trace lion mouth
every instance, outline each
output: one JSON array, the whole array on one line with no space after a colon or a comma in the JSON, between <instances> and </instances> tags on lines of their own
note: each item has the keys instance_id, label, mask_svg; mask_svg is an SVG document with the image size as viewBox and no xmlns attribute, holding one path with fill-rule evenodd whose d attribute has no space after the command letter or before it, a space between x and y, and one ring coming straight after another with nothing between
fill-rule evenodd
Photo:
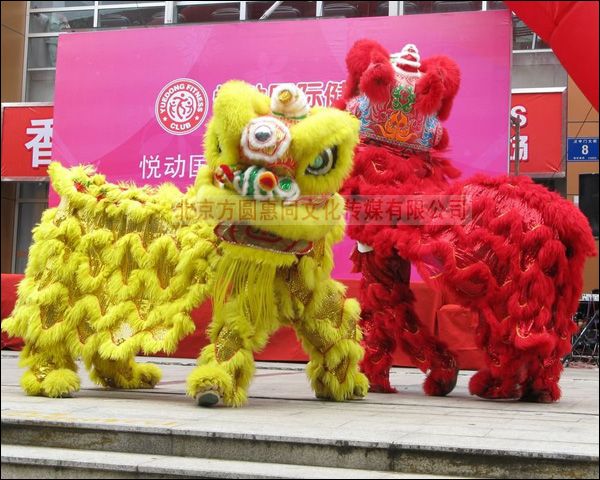
<instances>
[{"instance_id":1,"label":"lion mouth","mask_svg":"<svg viewBox=\"0 0 600 480\"><path fill-rule=\"evenodd\" d=\"M261 166L255 165L238 167L238 166L231 167L227 165L221 165L215 170L214 179L218 185L236 192L241 196L248 197L261 201L272 200L281 200L285 202L296 202L300 196L300 190L298 184L292 177L279 175Z\"/></svg>"},{"instance_id":2,"label":"lion mouth","mask_svg":"<svg viewBox=\"0 0 600 480\"><path fill-rule=\"evenodd\" d=\"M260 229L250 224L241 222L237 223L221 222L214 229L215 234L222 240L229 243L246 246L279 253L298 255L304 255L310 252L313 247L313 242L305 240L295 240L287 239L278 235Z\"/></svg>"},{"instance_id":3,"label":"lion mouth","mask_svg":"<svg viewBox=\"0 0 600 480\"><path fill-rule=\"evenodd\" d=\"M301 205L309 205L313 208L323 208L334 194L310 195L301 195L300 189L296 181L289 176L279 176L270 171L258 166L252 166L244 168L232 167L225 165L221 165L216 170L213 176L215 185L235 192L242 197L247 197L259 201L281 201L284 206Z\"/></svg>"}]
</instances>

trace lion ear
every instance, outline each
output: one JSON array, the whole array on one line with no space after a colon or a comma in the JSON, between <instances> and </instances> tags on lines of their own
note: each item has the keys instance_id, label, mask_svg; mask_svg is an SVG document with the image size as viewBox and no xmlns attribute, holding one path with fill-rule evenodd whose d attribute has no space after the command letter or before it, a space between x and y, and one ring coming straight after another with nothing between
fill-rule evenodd
<instances>
[{"instance_id":1,"label":"lion ear","mask_svg":"<svg viewBox=\"0 0 600 480\"><path fill-rule=\"evenodd\" d=\"M240 134L249 121L256 117L270 113L270 98L260 92L254 87L242 81L236 80L232 80L227 82L221 86L216 96L213 110L214 117L227 126L229 130Z\"/></svg>"},{"instance_id":2,"label":"lion ear","mask_svg":"<svg viewBox=\"0 0 600 480\"><path fill-rule=\"evenodd\" d=\"M219 89L214 102L212 118L209 123L204 137L205 155L209 165L213 169L222 164L235 165L239 159L239 148L242 131L251 120L259 116L270 114L270 98L260 92L254 87L242 81L234 80L225 83Z\"/></svg>"}]
</instances>

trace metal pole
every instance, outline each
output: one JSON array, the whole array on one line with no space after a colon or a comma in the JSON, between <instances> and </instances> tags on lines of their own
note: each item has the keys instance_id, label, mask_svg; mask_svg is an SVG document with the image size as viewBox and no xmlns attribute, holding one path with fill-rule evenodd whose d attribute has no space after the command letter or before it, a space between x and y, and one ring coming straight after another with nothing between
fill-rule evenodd
<instances>
[{"instance_id":1,"label":"metal pole","mask_svg":"<svg viewBox=\"0 0 600 480\"><path fill-rule=\"evenodd\" d=\"M174 1L166 1L165 4L165 24L170 24L177 23L177 14L176 10L175 3Z\"/></svg>"},{"instance_id":2,"label":"metal pole","mask_svg":"<svg viewBox=\"0 0 600 480\"><path fill-rule=\"evenodd\" d=\"M517 176L521 173L519 171L520 169L520 125L520 120L516 117L511 117L511 122L515 130L515 176Z\"/></svg>"},{"instance_id":3,"label":"metal pole","mask_svg":"<svg viewBox=\"0 0 600 480\"><path fill-rule=\"evenodd\" d=\"M272 6L266 11L264 13L260 18L259 20L263 20L269 18L269 17L273 11L274 11L284 2L282 1L275 1Z\"/></svg>"},{"instance_id":4,"label":"metal pole","mask_svg":"<svg viewBox=\"0 0 600 480\"><path fill-rule=\"evenodd\" d=\"M316 17L322 17L323 15L323 1L317 1L316 4Z\"/></svg>"}]
</instances>

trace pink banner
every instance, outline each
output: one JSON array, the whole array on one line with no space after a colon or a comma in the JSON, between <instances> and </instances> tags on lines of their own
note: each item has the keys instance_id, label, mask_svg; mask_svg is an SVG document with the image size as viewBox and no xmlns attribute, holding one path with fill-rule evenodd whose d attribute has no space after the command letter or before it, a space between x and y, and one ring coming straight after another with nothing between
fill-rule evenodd
<instances>
[{"instance_id":1,"label":"pink banner","mask_svg":"<svg viewBox=\"0 0 600 480\"><path fill-rule=\"evenodd\" d=\"M373 38L394 53L407 43L416 43L423 58L441 53L452 57L461 67L462 83L450 119L444 124L450 132L452 161L468 176L476 172L498 174L507 172L510 89L511 24L509 11L459 13L349 19L321 19L297 21L277 21L166 27L64 34L60 36L55 91L54 158L66 165L93 164L112 181L128 180L141 184L155 184L169 181L183 188L192 183L197 168L203 161L202 137L211 111L214 96L220 85L230 79L241 79L267 91L280 83L294 82L304 89L313 105L330 105L338 95L346 75L345 56L352 44L360 38ZM348 257L352 244L348 239L337 247L335 275L339 278L351 277ZM166 107L173 98L178 108Z\"/></svg>"}]
</instances>

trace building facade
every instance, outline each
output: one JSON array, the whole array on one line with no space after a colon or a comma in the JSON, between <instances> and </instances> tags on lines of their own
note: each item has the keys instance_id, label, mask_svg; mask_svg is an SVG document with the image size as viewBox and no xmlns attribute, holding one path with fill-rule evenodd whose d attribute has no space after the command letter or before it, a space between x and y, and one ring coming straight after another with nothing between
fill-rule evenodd
<instances>
[{"instance_id":1,"label":"building facade","mask_svg":"<svg viewBox=\"0 0 600 480\"><path fill-rule=\"evenodd\" d=\"M2 3L2 102L53 102L56 67L56 51L59 35L64 31L106 29L198 23L253 21L330 17L390 16L465 11L506 9L502 1L305 1L164 1L160 2L98 1L19 1ZM567 104L565 138L598 137L598 115L568 76L549 47L517 17L513 15L512 87L516 89L566 88ZM1 272L22 272L25 268L32 229L47 204L48 180L23 181L2 178ZM598 172L598 162L567 162L563 171L539 177L538 181L577 202L579 193L579 175ZM586 273L585 290L598 289L598 262L596 258L589 263Z\"/></svg>"}]
</instances>

